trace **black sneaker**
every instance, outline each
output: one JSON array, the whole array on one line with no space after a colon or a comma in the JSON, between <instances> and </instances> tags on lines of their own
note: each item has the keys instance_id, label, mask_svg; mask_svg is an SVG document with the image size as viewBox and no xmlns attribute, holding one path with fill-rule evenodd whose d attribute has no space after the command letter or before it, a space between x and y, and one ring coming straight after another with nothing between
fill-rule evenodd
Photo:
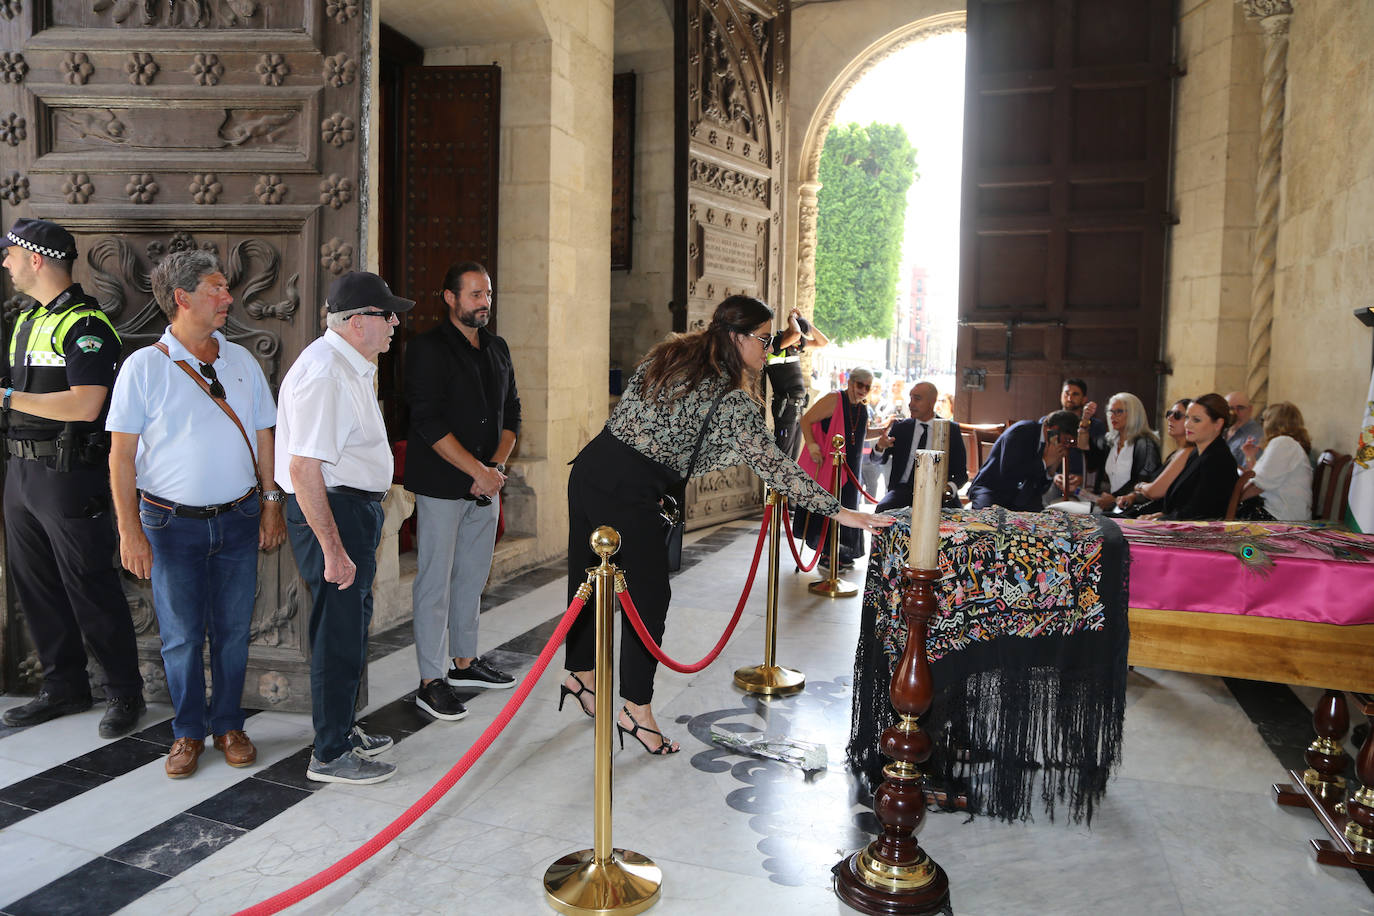
<instances>
[{"instance_id":1,"label":"black sneaker","mask_svg":"<svg viewBox=\"0 0 1374 916\"><path fill-rule=\"evenodd\" d=\"M445 680L450 686L461 687L495 689L508 689L514 686L515 678L490 665L478 657L465 670L454 666L449 671Z\"/></svg>"},{"instance_id":2,"label":"black sneaker","mask_svg":"<svg viewBox=\"0 0 1374 916\"><path fill-rule=\"evenodd\" d=\"M393 739L386 735L372 735L364 731L360 726L355 724L349 732L348 739L351 746L356 753L368 758L374 758L393 746Z\"/></svg>"},{"instance_id":3,"label":"black sneaker","mask_svg":"<svg viewBox=\"0 0 1374 916\"><path fill-rule=\"evenodd\" d=\"M37 696L27 704L7 710L2 717L5 725L13 727L24 727L36 725L65 715L83 712L93 707L90 695L58 696L51 695L45 690L41 690Z\"/></svg>"},{"instance_id":4,"label":"black sneaker","mask_svg":"<svg viewBox=\"0 0 1374 916\"><path fill-rule=\"evenodd\" d=\"M467 710L452 689L445 683L444 679L435 679L426 684L421 684L415 695L415 702L418 707L438 719L449 721L457 721L467 716Z\"/></svg>"},{"instance_id":5,"label":"black sneaker","mask_svg":"<svg viewBox=\"0 0 1374 916\"><path fill-rule=\"evenodd\" d=\"M135 696L109 698L107 709L98 726L98 733L101 738L111 739L120 737L131 733L146 710L146 703L140 694Z\"/></svg>"}]
</instances>

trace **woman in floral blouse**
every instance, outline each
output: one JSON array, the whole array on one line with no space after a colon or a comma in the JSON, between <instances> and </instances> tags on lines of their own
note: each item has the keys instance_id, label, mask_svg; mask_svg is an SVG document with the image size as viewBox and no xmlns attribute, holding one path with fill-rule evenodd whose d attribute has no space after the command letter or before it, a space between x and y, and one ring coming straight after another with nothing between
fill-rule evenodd
<instances>
[{"instance_id":1,"label":"woman in floral blouse","mask_svg":"<svg viewBox=\"0 0 1374 916\"><path fill-rule=\"evenodd\" d=\"M605 427L575 458L569 482L569 598L585 579L586 568L600 564L588 545L591 532L603 524L617 529L622 539L616 561L624 570L629 592L650 634L661 645L670 596L668 564L659 500L685 477L703 425L710 418L692 474L696 476L744 463L791 501L849 526L873 531L891 525L892 518L845 509L777 448L753 391L766 356L773 314L765 303L747 296L731 296L719 305L706 329L671 337L654 348L636 370ZM651 709L656 662L627 622L623 621L620 645L622 709L616 719L619 730L638 740L651 755L678 753L679 745L663 736ZM591 612L581 614L567 639L566 664L569 671L559 698L574 696L588 716L593 715L594 626Z\"/></svg>"}]
</instances>

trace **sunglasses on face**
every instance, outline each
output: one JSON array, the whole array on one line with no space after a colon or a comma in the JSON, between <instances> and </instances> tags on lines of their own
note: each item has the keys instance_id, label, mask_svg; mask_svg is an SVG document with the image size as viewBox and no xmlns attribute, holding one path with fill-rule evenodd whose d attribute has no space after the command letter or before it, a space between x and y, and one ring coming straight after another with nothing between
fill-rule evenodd
<instances>
[{"instance_id":1,"label":"sunglasses on face","mask_svg":"<svg viewBox=\"0 0 1374 916\"><path fill-rule=\"evenodd\" d=\"M761 342L765 348L769 347L771 342L771 338L757 335L746 335Z\"/></svg>"},{"instance_id":2,"label":"sunglasses on face","mask_svg":"<svg viewBox=\"0 0 1374 916\"><path fill-rule=\"evenodd\" d=\"M216 371L212 364L207 364L201 363L199 372L210 381L210 393L214 398L223 399L227 396L222 383L218 380Z\"/></svg>"},{"instance_id":3,"label":"sunglasses on face","mask_svg":"<svg viewBox=\"0 0 1374 916\"><path fill-rule=\"evenodd\" d=\"M376 311L366 311L357 313L359 316L374 317L379 317L384 319L385 321L390 322L392 318L396 316L396 312L387 310L387 311L378 310Z\"/></svg>"},{"instance_id":4,"label":"sunglasses on face","mask_svg":"<svg viewBox=\"0 0 1374 916\"><path fill-rule=\"evenodd\" d=\"M1185 419L1185 413L1177 410L1172 410L1166 413L1166 417L1172 420L1179 421Z\"/></svg>"}]
</instances>

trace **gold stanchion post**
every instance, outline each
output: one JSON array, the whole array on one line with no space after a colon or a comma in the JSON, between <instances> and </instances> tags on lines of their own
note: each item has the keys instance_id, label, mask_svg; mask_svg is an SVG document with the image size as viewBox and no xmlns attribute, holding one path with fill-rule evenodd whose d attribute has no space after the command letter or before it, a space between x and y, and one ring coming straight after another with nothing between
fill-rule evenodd
<instances>
[{"instance_id":1,"label":"gold stanchion post","mask_svg":"<svg viewBox=\"0 0 1374 916\"><path fill-rule=\"evenodd\" d=\"M778 592L782 515L786 508L786 501L779 492L770 488L767 493L766 502L771 509L769 531L769 552L765 630L764 662L760 665L741 667L734 673L734 685L746 692L768 696L792 694L802 690L805 684L805 674L796 670L776 665L776 642L778 618Z\"/></svg>"},{"instance_id":2,"label":"gold stanchion post","mask_svg":"<svg viewBox=\"0 0 1374 916\"><path fill-rule=\"evenodd\" d=\"M833 520L830 525L829 540L829 552L830 566L827 578L810 583L807 589L812 593L833 598L850 597L858 594L858 586L839 577L839 523ZM832 440L832 453L835 471L833 495L840 500L843 486L843 475L846 458L844 451L845 438L837 433Z\"/></svg>"},{"instance_id":3,"label":"gold stanchion post","mask_svg":"<svg viewBox=\"0 0 1374 916\"><path fill-rule=\"evenodd\" d=\"M620 549L621 537L613 528L602 526L591 535L591 546L602 562L593 572L596 580L595 760L594 779L594 847L565 855L550 866L543 877L547 901L556 911L573 916L592 916L596 914L639 914L659 900L663 873L648 857L636 852L612 847L612 796L611 739L615 721L612 706L612 691L614 584L617 570L609 558Z\"/></svg>"}]
</instances>

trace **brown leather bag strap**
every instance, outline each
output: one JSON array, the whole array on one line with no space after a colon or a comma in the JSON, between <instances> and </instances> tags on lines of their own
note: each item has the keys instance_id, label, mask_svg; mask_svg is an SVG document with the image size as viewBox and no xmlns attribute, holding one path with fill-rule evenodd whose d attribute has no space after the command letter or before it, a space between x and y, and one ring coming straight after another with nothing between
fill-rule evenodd
<instances>
[{"instance_id":1,"label":"brown leather bag strap","mask_svg":"<svg viewBox=\"0 0 1374 916\"><path fill-rule=\"evenodd\" d=\"M263 487L254 449L243 425L233 409L226 399L215 397L211 392L210 385L201 374L194 369L184 360L173 360L174 364L180 367L208 395L233 422L238 429L248 450L258 491L262 491ZM159 341L153 345L171 360L169 348L163 342Z\"/></svg>"}]
</instances>

